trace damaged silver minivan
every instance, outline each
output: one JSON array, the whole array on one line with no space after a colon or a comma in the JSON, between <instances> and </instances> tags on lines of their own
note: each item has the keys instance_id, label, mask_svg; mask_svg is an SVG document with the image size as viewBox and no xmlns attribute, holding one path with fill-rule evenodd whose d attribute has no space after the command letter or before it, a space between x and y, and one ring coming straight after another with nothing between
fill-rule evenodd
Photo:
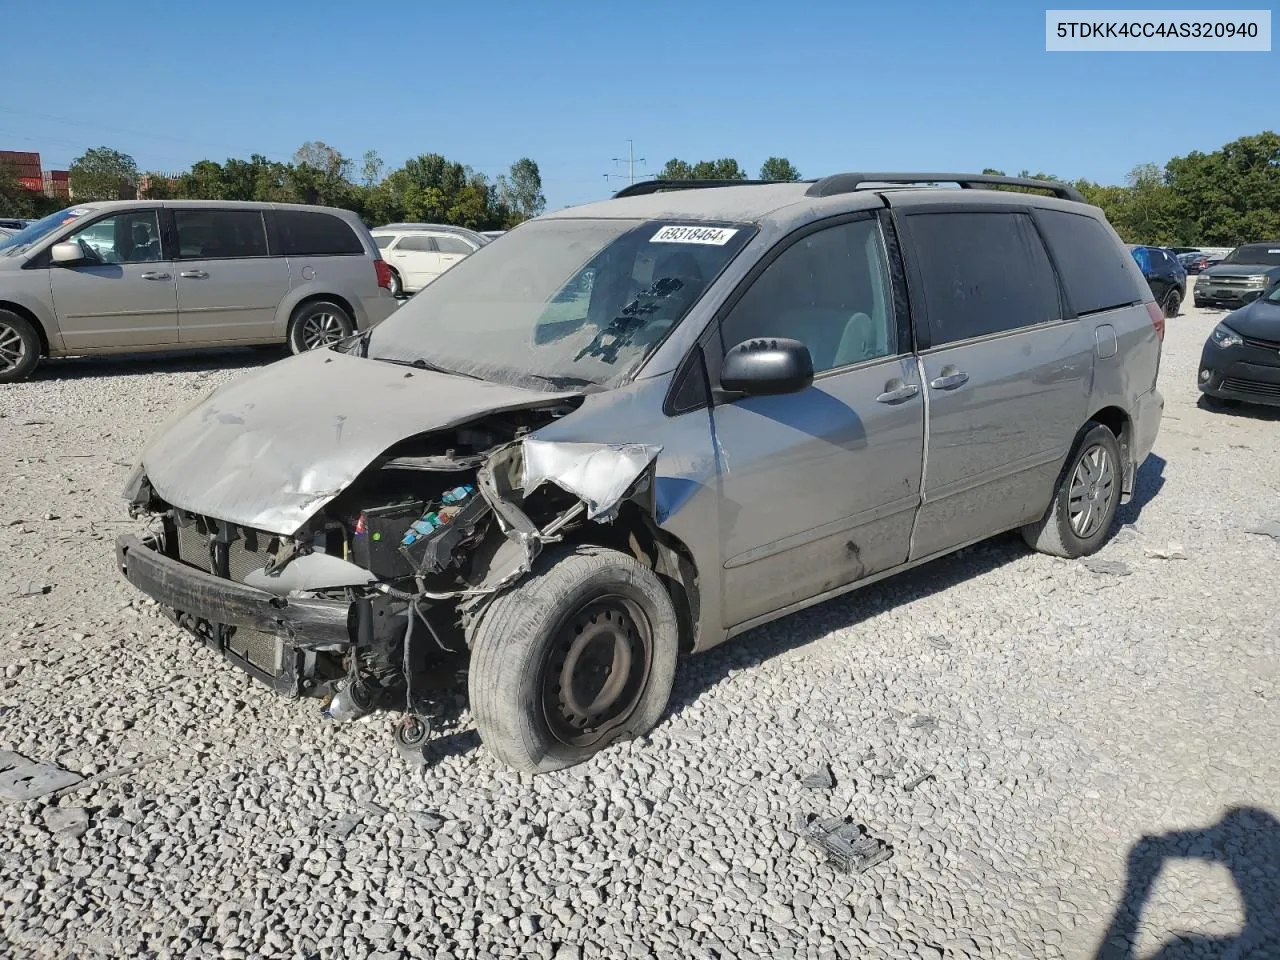
<instances>
[{"instance_id":1,"label":"damaged silver minivan","mask_svg":"<svg viewBox=\"0 0 1280 960\"><path fill-rule=\"evenodd\" d=\"M148 533L118 539L119 569L193 635L284 695L321 697L331 718L402 708L398 743L420 749L435 711L425 677L450 652L467 653L470 706L485 745L517 770L546 771L579 762L615 739L646 733L665 713L679 654L705 650L757 625L994 535L1018 528L1037 550L1073 558L1100 548L1155 439L1164 403L1155 386L1165 321L1140 272L1103 215L1064 185L975 174L841 174L813 182L688 188L690 184L639 183L612 200L542 216L461 262L380 325L334 345L290 358L217 389L168 425L146 449L125 490L135 516L151 518ZM982 189L994 183L1053 194Z\"/></svg>"}]
</instances>

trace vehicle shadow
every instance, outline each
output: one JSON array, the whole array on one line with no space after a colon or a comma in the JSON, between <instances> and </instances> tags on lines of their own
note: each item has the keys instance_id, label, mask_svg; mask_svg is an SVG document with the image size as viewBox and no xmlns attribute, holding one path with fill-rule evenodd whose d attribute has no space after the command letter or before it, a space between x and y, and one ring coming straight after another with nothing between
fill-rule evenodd
<instances>
[{"instance_id":1,"label":"vehicle shadow","mask_svg":"<svg viewBox=\"0 0 1280 960\"><path fill-rule=\"evenodd\" d=\"M1136 523L1144 507L1153 500L1165 483L1164 470L1168 461L1153 453L1138 467L1133 494L1129 502L1118 507L1113 535L1120 525Z\"/></svg>"},{"instance_id":2,"label":"vehicle shadow","mask_svg":"<svg viewBox=\"0 0 1280 960\"><path fill-rule=\"evenodd\" d=\"M132 376L159 373L195 373L247 369L263 366L286 357L285 348L229 348L225 350L207 350L167 353L124 354L105 356L91 356L43 360L30 377L31 381L60 381L117 376Z\"/></svg>"},{"instance_id":3,"label":"vehicle shadow","mask_svg":"<svg viewBox=\"0 0 1280 960\"><path fill-rule=\"evenodd\" d=\"M1275 422L1280 420L1280 407L1243 403L1236 405L1211 405L1202 394L1197 401L1197 405L1200 409L1215 415L1244 419Z\"/></svg>"},{"instance_id":4,"label":"vehicle shadow","mask_svg":"<svg viewBox=\"0 0 1280 960\"><path fill-rule=\"evenodd\" d=\"M1194 859L1221 864L1230 871L1244 909L1244 924L1239 934L1212 936L1184 931L1170 931L1171 936L1146 960L1182 960L1186 958L1240 958L1280 956L1280 822L1270 814L1253 806L1230 809L1219 822L1205 829L1172 832L1140 839L1129 852L1125 891L1095 956L1096 960L1134 960L1144 908L1166 861Z\"/></svg>"},{"instance_id":5,"label":"vehicle shadow","mask_svg":"<svg viewBox=\"0 0 1280 960\"><path fill-rule=\"evenodd\" d=\"M987 540L932 562L752 630L708 652L686 660L679 669L666 716L675 716L695 703L701 695L738 670L756 666L773 657L816 641L832 632L956 586L1027 555L1028 550L1017 531Z\"/></svg>"}]
</instances>

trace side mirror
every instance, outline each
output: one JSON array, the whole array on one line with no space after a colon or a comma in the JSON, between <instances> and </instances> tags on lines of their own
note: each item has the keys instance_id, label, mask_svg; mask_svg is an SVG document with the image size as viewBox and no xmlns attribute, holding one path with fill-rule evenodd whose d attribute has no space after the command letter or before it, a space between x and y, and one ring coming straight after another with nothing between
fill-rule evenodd
<instances>
[{"instance_id":1,"label":"side mirror","mask_svg":"<svg viewBox=\"0 0 1280 960\"><path fill-rule=\"evenodd\" d=\"M77 242L65 241L53 245L51 249L51 257L53 262L68 265L72 265L83 262L85 258L84 252Z\"/></svg>"},{"instance_id":2,"label":"side mirror","mask_svg":"<svg viewBox=\"0 0 1280 960\"><path fill-rule=\"evenodd\" d=\"M812 359L807 347L797 340L785 338L759 338L742 342L731 348L725 355L720 374L720 384L723 390L752 395L777 395L797 392L811 385L814 375Z\"/></svg>"}]
</instances>

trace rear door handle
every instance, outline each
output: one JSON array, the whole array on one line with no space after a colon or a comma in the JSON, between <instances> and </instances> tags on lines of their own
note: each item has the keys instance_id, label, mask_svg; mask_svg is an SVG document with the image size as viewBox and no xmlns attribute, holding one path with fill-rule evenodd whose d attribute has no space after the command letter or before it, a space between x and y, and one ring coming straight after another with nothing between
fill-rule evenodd
<instances>
[{"instance_id":1,"label":"rear door handle","mask_svg":"<svg viewBox=\"0 0 1280 960\"><path fill-rule=\"evenodd\" d=\"M904 384L892 389L888 389L876 397L877 402L889 404L900 402L911 398L915 396L919 393L919 387L914 384Z\"/></svg>"},{"instance_id":2,"label":"rear door handle","mask_svg":"<svg viewBox=\"0 0 1280 960\"><path fill-rule=\"evenodd\" d=\"M167 272L159 272L148 271L139 275L141 279L153 281L167 281L172 279L171 274Z\"/></svg>"},{"instance_id":3,"label":"rear door handle","mask_svg":"<svg viewBox=\"0 0 1280 960\"><path fill-rule=\"evenodd\" d=\"M184 271L179 274L181 278L204 279L210 277L207 272L200 270L192 270L188 271Z\"/></svg>"},{"instance_id":4,"label":"rear door handle","mask_svg":"<svg viewBox=\"0 0 1280 960\"><path fill-rule=\"evenodd\" d=\"M969 377L967 373L961 372L957 372L941 376L930 381L930 387L939 390L950 390L958 388L968 381Z\"/></svg>"}]
</instances>

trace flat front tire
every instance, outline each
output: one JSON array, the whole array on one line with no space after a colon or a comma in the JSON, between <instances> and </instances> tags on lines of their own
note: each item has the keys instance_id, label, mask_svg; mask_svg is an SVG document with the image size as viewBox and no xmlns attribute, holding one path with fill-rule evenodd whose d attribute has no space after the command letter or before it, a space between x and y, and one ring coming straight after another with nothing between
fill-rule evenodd
<instances>
[{"instance_id":1,"label":"flat front tire","mask_svg":"<svg viewBox=\"0 0 1280 960\"><path fill-rule=\"evenodd\" d=\"M1105 542L1115 518L1121 497L1123 477L1120 446L1115 434L1105 425L1090 421L1083 430L1062 474L1050 505L1041 520L1022 528L1022 534L1028 545L1040 552L1066 558L1077 558L1095 553Z\"/></svg>"},{"instance_id":2,"label":"flat front tire","mask_svg":"<svg viewBox=\"0 0 1280 960\"><path fill-rule=\"evenodd\" d=\"M548 772L582 762L614 741L644 735L660 720L668 704L678 657L678 620L672 600L656 575L632 556L603 547L584 545L553 548L540 556L531 575L492 601L470 633L469 698L479 732L487 748L506 764L521 772Z\"/></svg>"}]
</instances>

